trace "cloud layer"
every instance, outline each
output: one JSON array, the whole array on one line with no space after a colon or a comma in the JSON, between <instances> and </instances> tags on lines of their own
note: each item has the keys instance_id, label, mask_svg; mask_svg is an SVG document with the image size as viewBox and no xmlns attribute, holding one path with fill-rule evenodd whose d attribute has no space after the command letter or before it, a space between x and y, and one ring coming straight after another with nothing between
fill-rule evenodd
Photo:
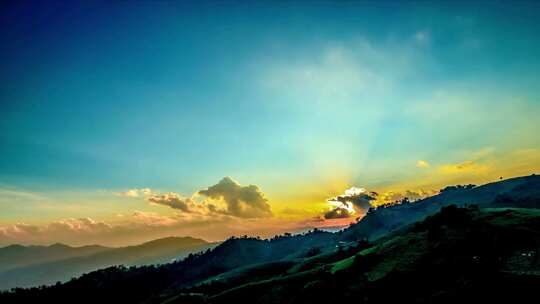
<instances>
[{"instance_id":1,"label":"cloud layer","mask_svg":"<svg viewBox=\"0 0 540 304\"><path fill-rule=\"evenodd\" d=\"M135 211L130 214L126 214L113 221L99 221L89 218L76 218L64 219L46 224L35 224L19 223L0 226L0 246L12 244L49 244L59 242L76 246L92 244L98 244L108 246L121 246L141 243L149 240L171 236L189 236L198 237L211 241L220 241L232 236L248 235L253 236L269 237L286 232L303 231L310 228L317 227L320 223L312 221L306 222L293 221L276 218L266 218L248 219L229 216L221 214L214 214L210 216L186 216L182 211L169 215L164 215L152 212L140 211Z\"/></svg>"},{"instance_id":2,"label":"cloud layer","mask_svg":"<svg viewBox=\"0 0 540 304\"><path fill-rule=\"evenodd\" d=\"M243 185L229 177L224 177L217 183L188 196L173 192L161 193L151 188L135 188L113 194L117 196L141 201L151 205L169 207L169 210L148 206L141 208L150 209L154 208L157 212L136 210L126 213L120 213L104 222L87 217L62 219L45 224L18 223L0 226L0 246L14 243L29 244L46 244L54 241L77 245L96 243L103 244L130 244L154 238L176 235L200 236L212 240L219 240L231 235L248 234L257 234L264 235L266 230L268 237L275 233L299 229L294 222L273 218L270 204L261 189L255 185Z\"/></svg>"}]
</instances>

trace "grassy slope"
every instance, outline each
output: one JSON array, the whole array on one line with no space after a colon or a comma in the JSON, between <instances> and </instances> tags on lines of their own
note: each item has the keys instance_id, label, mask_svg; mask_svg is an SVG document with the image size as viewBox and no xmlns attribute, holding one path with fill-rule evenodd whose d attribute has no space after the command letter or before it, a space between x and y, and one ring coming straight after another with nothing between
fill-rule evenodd
<instances>
[{"instance_id":1,"label":"grassy slope","mask_svg":"<svg viewBox=\"0 0 540 304\"><path fill-rule=\"evenodd\" d=\"M489 278L484 277L482 282L497 284L504 282L513 288L525 287L532 282L538 282L540 271L538 256L539 245L540 209L502 209L468 210L462 209L448 210L431 217L400 234L379 241L371 247L349 254L338 250L303 259L292 261L288 270L257 278L251 275L259 267L263 270L271 265L255 265L248 271L239 270L220 276L233 283L214 286L202 286L188 291L199 294L194 298L212 303L245 303L247 299L256 299L255 303L330 303L339 298L346 300L360 300L366 297L377 303L392 299L391 295L377 293L382 285L408 286L408 296L425 300L437 298L441 301L468 293L467 284L480 290L484 287L476 277L483 274L490 274ZM323 290L329 290L337 294L330 298ZM417 274L424 274L433 279L428 281ZM413 289L415 280L420 285ZM464 286L459 285L460 280L464 280ZM186 303L192 300L182 299Z\"/></svg>"}]
</instances>

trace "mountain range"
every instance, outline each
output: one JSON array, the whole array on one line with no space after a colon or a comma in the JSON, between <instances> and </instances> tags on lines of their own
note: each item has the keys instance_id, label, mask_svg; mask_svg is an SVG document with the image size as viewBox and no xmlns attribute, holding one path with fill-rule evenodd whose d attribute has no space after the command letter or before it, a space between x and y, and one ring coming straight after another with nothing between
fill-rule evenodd
<instances>
[{"instance_id":1,"label":"mountain range","mask_svg":"<svg viewBox=\"0 0 540 304\"><path fill-rule=\"evenodd\" d=\"M138 265L159 264L186 257L188 254L209 249L216 245L203 240L189 237L170 237L152 241L134 246L112 248L95 245L79 247L73 247L62 244L55 244L48 246L31 246L11 245L0 249L0 289L7 289L15 287L25 287L54 284L59 281L63 282L74 277L80 276L84 273L115 265L122 265L131 266Z\"/></svg>"},{"instance_id":2,"label":"mountain range","mask_svg":"<svg viewBox=\"0 0 540 304\"><path fill-rule=\"evenodd\" d=\"M297 235L286 234L269 239L249 238L231 238L209 250L164 264L135 267L115 266L88 273L65 283L46 287L23 289L19 288L0 294L1 303L22 303L40 301L59 303L94 303L98 302L161 303L334 303L343 301L361 303L388 303L398 301L406 303L453 303L462 301L501 302L524 302L535 297L536 287L540 285L540 176L532 175L495 182L480 186L469 185L445 187L439 194L422 200L375 208L356 223L344 230L334 233L316 230Z\"/></svg>"}]
</instances>

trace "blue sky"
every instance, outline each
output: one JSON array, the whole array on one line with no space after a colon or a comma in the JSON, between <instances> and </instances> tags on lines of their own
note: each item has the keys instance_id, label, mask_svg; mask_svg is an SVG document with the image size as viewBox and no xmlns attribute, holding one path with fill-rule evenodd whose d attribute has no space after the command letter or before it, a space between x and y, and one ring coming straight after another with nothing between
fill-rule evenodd
<instances>
[{"instance_id":1,"label":"blue sky","mask_svg":"<svg viewBox=\"0 0 540 304\"><path fill-rule=\"evenodd\" d=\"M429 2L261 2L254 4L231 2L135 2L97 3L9 3L0 11L0 105L0 187L4 196L1 202L13 202L13 192L39 195L57 207L41 216L40 202L23 195L24 208L18 203L0 204L0 222L57 220L66 216L61 211L83 200L89 204L76 209L68 216L110 219L119 210L129 214L135 208L165 214L170 210L150 206L143 200L128 204L109 194L146 187L162 193L173 191L188 196L231 175L241 185L257 184L278 216L284 210L301 209L309 217L327 205L324 199L354 186L387 191L434 189L447 183L486 182L501 176L529 174L540 169L539 101L540 7L531 1L477 3Z\"/></svg>"}]
</instances>

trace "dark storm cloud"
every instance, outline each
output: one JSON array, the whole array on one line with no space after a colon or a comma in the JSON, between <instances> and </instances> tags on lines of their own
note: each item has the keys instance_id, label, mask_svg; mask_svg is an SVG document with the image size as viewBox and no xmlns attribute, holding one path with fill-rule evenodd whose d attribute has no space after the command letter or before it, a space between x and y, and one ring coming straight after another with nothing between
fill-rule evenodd
<instances>
[{"instance_id":1,"label":"dark storm cloud","mask_svg":"<svg viewBox=\"0 0 540 304\"><path fill-rule=\"evenodd\" d=\"M355 209L365 210L369 209L372 205L371 204L372 201L376 200L378 194L375 192L361 192L363 193L346 194L335 197L328 200L328 201L333 202L341 202L346 208L349 202L351 203Z\"/></svg>"},{"instance_id":2,"label":"dark storm cloud","mask_svg":"<svg viewBox=\"0 0 540 304\"><path fill-rule=\"evenodd\" d=\"M332 219L347 218L351 217L351 214L346 208L338 207L325 213L324 216L325 219Z\"/></svg>"}]
</instances>

